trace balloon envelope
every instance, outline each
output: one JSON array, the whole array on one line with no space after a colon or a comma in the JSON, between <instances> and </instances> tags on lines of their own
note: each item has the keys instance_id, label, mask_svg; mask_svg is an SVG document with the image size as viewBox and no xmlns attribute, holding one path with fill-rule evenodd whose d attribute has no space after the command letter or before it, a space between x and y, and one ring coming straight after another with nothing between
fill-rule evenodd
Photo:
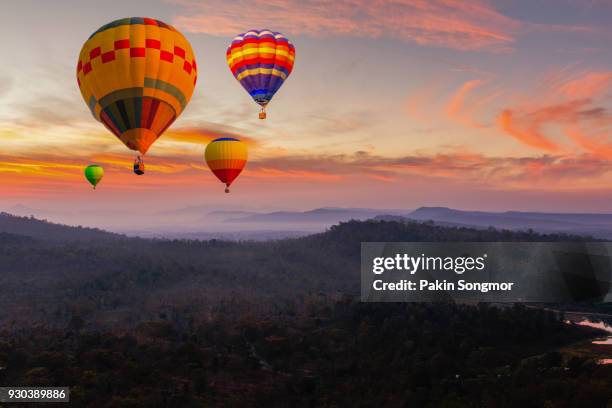
<instances>
[{"instance_id":1,"label":"balloon envelope","mask_svg":"<svg viewBox=\"0 0 612 408\"><path fill-rule=\"evenodd\" d=\"M148 18L124 18L105 25L92 34L82 47L77 67L77 80L83 97L95 119L101 122L129 148L145 154L151 145L175 120L182 112L192 96L197 78L197 68L194 54L190 44L181 33L171 26L160 21Z\"/></svg>"},{"instance_id":2,"label":"balloon envelope","mask_svg":"<svg viewBox=\"0 0 612 408\"><path fill-rule=\"evenodd\" d=\"M227 62L232 73L253 99L262 107L266 106L290 74L293 68L295 57L295 49L292 43L280 33L267 30L250 30L235 37L226 52Z\"/></svg>"},{"instance_id":3,"label":"balloon envelope","mask_svg":"<svg viewBox=\"0 0 612 408\"><path fill-rule=\"evenodd\" d=\"M100 182L104 175L104 170L101 166L97 165L90 165L85 169L84 173L86 178L89 182L94 188L95 190L96 185Z\"/></svg>"},{"instance_id":4,"label":"balloon envelope","mask_svg":"<svg viewBox=\"0 0 612 408\"><path fill-rule=\"evenodd\" d=\"M246 144L235 138L218 138L208 144L205 151L205 159L210 169L220 181L229 187L242 171L245 166L248 159L248 152Z\"/></svg>"}]
</instances>

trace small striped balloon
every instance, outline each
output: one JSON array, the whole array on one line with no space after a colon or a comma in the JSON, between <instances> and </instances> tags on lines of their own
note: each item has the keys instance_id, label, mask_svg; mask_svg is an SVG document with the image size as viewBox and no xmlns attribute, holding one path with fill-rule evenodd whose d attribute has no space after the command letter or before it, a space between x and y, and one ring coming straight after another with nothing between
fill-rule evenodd
<instances>
[{"instance_id":1,"label":"small striped balloon","mask_svg":"<svg viewBox=\"0 0 612 408\"><path fill-rule=\"evenodd\" d=\"M229 193L229 187L242 171L247 163L248 157L248 152L247 145L239 140L234 138L224 137L226 138L217 138L208 144L205 151L205 159L210 169L220 181L226 185L225 193Z\"/></svg>"}]
</instances>

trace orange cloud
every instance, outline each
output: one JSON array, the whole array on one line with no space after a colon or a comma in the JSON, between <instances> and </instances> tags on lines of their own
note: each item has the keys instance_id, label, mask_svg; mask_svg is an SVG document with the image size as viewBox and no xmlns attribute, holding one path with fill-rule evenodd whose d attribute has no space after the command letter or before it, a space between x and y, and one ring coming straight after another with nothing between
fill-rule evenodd
<instances>
[{"instance_id":1,"label":"orange cloud","mask_svg":"<svg viewBox=\"0 0 612 408\"><path fill-rule=\"evenodd\" d=\"M443 185L463 186L485 190L565 190L569 183L576 189L589 188L607 178L611 162L594 154L576 156L506 157L489 157L468 151L460 151L444 154L385 157L362 151L351 154L325 155L301 154L262 158L250 161L241 177L242 189L255 191L263 185L267 189L277 187L286 191L297 191L304 186L315 189L319 186L340 183L348 189L364 185L364 179L400 185L407 183L439 183ZM163 195L169 191L190 193L206 185L215 186L218 182L204 164L186 160L182 157L150 158L147 164L148 173L140 178L131 173L131 160L120 155L106 154L94 157L95 162L103 165L106 171L103 187L105 194L134 192ZM0 173L11 174L0 188L1 194L25 197L68 196L82 193L90 188L83 176L84 164L76 160L41 155L33 158L14 158L0 157Z\"/></svg>"},{"instance_id":2,"label":"orange cloud","mask_svg":"<svg viewBox=\"0 0 612 408\"><path fill-rule=\"evenodd\" d=\"M574 148L578 148L595 155L602 156L601 149L606 149L607 144L603 135L608 134L612 123L612 116L605 107L606 102L606 93L612 85L612 72L584 72L573 75L571 67L567 67L549 76L543 84L545 89L540 89L538 95L529 98L529 104L503 110L497 117L497 125L503 132L532 147L552 153L567 152L572 148L561 144L560 136L568 136L575 144Z\"/></svg>"},{"instance_id":3,"label":"orange cloud","mask_svg":"<svg viewBox=\"0 0 612 408\"><path fill-rule=\"evenodd\" d=\"M549 140L540 132L541 120L533 120L526 124L520 124L520 119L517 120L515 113L511 110L508 109L501 112L498 118L498 124L502 130L509 134L518 140L530 146L553 153L559 152L561 147Z\"/></svg>"},{"instance_id":4,"label":"orange cloud","mask_svg":"<svg viewBox=\"0 0 612 408\"><path fill-rule=\"evenodd\" d=\"M6 157L0 163L0 173L12 174L13 181L20 176L30 176L34 175L43 177L47 176L70 177L76 169L82 169L82 166L70 161L54 160L27 159L16 157Z\"/></svg>"},{"instance_id":5,"label":"orange cloud","mask_svg":"<svg viewBox=\"0 0 612 408\"><path fill-rule=\"evenodd\" d=\"M572 128L567 130L567 135L571 138L582 148L597 157L608 160L612 159L612 145L602 134L595 138L589 137L577 128Z\"/></svg>"},{"instance_id":6,"label":"orange cloud","mask_svg":"<svg viewBox=\"0 0 612 408\"><path fill-rule=\"evenodd\" d=\"M163 136L164 140L168 140L188 143L204 145L217 138L224 137L236 138L246 143L251 147L254 147L258 145L258 141L256 139L245 136L236 131L229 130L224 126L212 124L207 124L204 126L172 129L169 129Z\"/></svg>"},{"instance_id":7,"label":"orange cloud","mask_svg":"<svg viewBox=\"0 0 612 408\"><path fill-rule=\"evenodd\" d=\"M287 179L293 180L295 179L324 182L334 181L338 181L342 179L342 176L335 174L305 170L287 168L285 169L281 169L269 167L267 165L255 163L254 167L250 165L247 177L254 178L269 178L278 180Z\"/></svg>"},{"instance_id":8,"label":"orange cloud","mask_svg":"<svg viewBox=\"0 0 612 408\"><path fill-rule=\"evenodd\" d=\"M484 127L473 118L473 112L476 107L473 103L471 108L466 108L466 100L469 96L471 92L483 84L483 80L476 79L465 82L453 95L450 99L446 107L447 114L451 119L470 127L479 128Z\"/></svg>"}]
</instances>

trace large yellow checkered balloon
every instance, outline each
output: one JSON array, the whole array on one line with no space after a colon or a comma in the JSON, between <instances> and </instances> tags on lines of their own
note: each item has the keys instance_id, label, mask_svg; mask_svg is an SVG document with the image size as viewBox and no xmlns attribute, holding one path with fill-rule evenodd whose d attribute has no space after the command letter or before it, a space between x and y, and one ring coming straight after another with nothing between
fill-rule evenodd
<instances>
[{"instance_id":1,"label":"large yellow checkered balloon","mask_svg":"<svg viewBox=\"0 0 612 408\"><path fill-rule=\"evenodd\" d=\"M92 34L82 47L77 68L77 80L83 97L96 120L101 122L129 148L145 154L153 143L175 120L182 112L192 96L197 78L197 67L192 47L183 35L174 28L158 20L146 18L125 18L106 24Z\"/></svg>"}]
</instances>

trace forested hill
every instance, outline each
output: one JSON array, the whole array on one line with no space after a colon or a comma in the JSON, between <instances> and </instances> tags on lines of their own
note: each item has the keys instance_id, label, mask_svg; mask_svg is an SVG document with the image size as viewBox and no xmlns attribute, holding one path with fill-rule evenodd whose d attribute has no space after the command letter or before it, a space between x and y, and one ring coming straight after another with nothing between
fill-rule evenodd
<instances>
[{"instance_id":1,"label":"forested hill","mask_svg":"<svg viewBox=\"0 0 612 408\"><path fill-rule=\"evenodd\" d=\"M104 240L121 238L124 236L93 228L89 228L78 226L76 227L52 223L45 220L40 220L33 217L25 217L17 216L4 212L0 212L0 232L21 235L47 241L77 241Z\"/></svg>"},{"instance_id":2,"label":"forested hill","mask_svg":"<svg viewBox=\"0 0 612 408\"><path fill-rule=\"evenodd\" d=\"M9 233L0 228L0 318L0 325L10 321L16 326L37 323L48 325L62 325L77 315L93 325L120 327L155 317L161 312L200 317L223 313L266 313L294 299L314 294L325 296L355 295L359 293L360 243L366 241L547 241L581 239L562 235L540 235L535 233L441 227L428 223L406 223L382 221L353 221L336 225L326 232L302 238L263 242L243 242L167 240L150 240L138 238L127 238L97 230L56 225L31 219L4 215L3 219Z\"/></svg>"},{"instance_id":3,"label":"forested hill","mask_svg":"<svg viewBox=\"0 0 612 408\"><path fill-rule=\"evenodd\" d=\"M353 221L333 226L326 232L302 238L303 242L314 241L326 245L336 246L346 253L359 254L361 242L519 242L523 241L532 242L565 241L593 241L594 239L590 237L557 233L546 234L538 233L532 230L522 231L499 230L494 228L482 229L467 227L459 227L438 225L432 221L421 222L408 220L404 218L389 220L383 218L364 221Z\"/></svg>"}]
</instances>

